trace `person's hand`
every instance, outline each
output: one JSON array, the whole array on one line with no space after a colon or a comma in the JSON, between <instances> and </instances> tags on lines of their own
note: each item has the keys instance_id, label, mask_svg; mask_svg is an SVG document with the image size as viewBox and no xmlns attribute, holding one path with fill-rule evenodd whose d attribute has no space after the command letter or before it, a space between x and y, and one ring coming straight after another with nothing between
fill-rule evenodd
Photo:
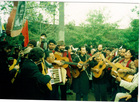
<instances>
[{"instance_id":1,"label":"person's hand","mask_svg":"<svg viewBox=\"0 0 140 102\"><path fill-rule=\"evenodd\" d=\"M59 60L55 60L54 63L59 64L57 65L61 66L65 64L63 63Z\"/></svg>"},{"instance_id":2,"label":"person's hand","mask_svg":"<svg viewBox=\"0 0 140 102\"><path fill-rule=\"evenodd\" d=\"M89 61L92 61L92 57L91 58L90 56Z\"/></svg>"},{"instance_id":3,"label":"person's hand","mask_svg":"<svg viewBox=\"0 0 140 102\"><path fill-rule=\"evenodd\" d=\"M128 100L132 98L133 97L129 94L130 95L126 95L119 98L121 99L126 98L125 100L127 101Z\"/></svg>"},{"instance_id":4,"label":"person's hand","mask_svg":"<svg viewBox=\"0 0 140 102\"><path fill-rule=\"evenodd\" d=\"M64 65L62 64L65 64L60 61L59 61L56 63L60 66Z\"/></svg>"},{"instance_id":5,"label":"person's hand","mask_svg":"<svg viewBox=\"0 0 140 102\"><path fill-rule=\"evenodd\" d=\"M79 62L77 66L80 70L82 67L82 66Z\"/></svg>"},{"instance_id":6,"label":"person's hand","mask_svg":"<svg viewBox=\"0 0 140 102\"><path fill-rule=\"evenodd\" d=\"M121 81L121 77L117 76L119 77L116 77L116 79L119 83Z\"/></svg>"},{"instance_id":7,"label":"person's hand","mask_svg":"<svg viewBox=\"0 0 140 102\"><path fill-rule=\"evenodd\" d=\"M17 71L19 69L19 65L17 65L14 67Z\"/></svg>"},{"instance_id":8,"label":"person's hand","mask_svg":"<svg viewBox=\"0 0 140 102\"><path fill-rule=\"evenodd\" d=\"M66 78L65 81L66 82L69 80Z\"/></svg>"},{"instance_id":9,"label":"person's hand","mask_svg":"<svg viewBox=\"0 0 140 102\"><path fill-rule=\"evenodd\" d=\"M116 79L119 83L121 81L121 77L119 75L117 71L113 71L112 69L111 74L115 79L116 77Z\"/></svg>"},{"instance_id":10,"label":"person's hand","mask_svg":"<svg viewBox=\"0 0 140 102\"><path fill-rule=\"evenodd\" d=\"M115 53L111 53L108 55L112 57L114 54Z\"/></svg>"},{"instance_id":11,"label":"person's hand","mask_svg":"<svg viewBox=\"0 0 140 102\"><path fill-rule=\"evenodd\" d=\"M91 68L91 71L98 73L99 73L99 69L97 69Z\"/></svg>"},{"instance_id":12,"label":"person's hand","mask_svg":"<svg viewBox=\"0 0 140 102\"><path fill-rule=\"evenodd\" d=\"M119 68L118 73L126 73L128 71L125 69L120 69Z\"/></svg>"}]
</instances>

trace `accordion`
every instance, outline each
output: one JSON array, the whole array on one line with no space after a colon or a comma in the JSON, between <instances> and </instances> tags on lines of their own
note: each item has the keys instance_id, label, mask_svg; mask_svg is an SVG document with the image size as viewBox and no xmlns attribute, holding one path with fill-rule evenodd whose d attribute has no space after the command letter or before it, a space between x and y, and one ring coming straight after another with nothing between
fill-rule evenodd
<instances>
[{"instance_id":1,"label":"accordion","mask_svg":"<svg viewBox=\"0 0 140 102\"><path fill-rule=\"evenodd\" d=\"M54 68L48 69L48 71L47 75L50 75L52 77L51 82L52 86L54 84L58 84L59 82L60 85L64 85L66 81L65 82L66 78L66 69L62 68L64 67L60 67L58 68Z\"/></svg>"}]
</instances>

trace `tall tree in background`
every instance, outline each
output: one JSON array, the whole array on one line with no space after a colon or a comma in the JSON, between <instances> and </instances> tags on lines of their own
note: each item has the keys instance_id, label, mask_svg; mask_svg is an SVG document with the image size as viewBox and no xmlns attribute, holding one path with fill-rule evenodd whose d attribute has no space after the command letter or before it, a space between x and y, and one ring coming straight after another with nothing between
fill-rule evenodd
<instances>
[{"instance_id":1,"label":"tall tree in background","mask_svg":"<svg viewBox=\"0 0 140 102\"><path fill-rule=\"evenodd\" d=\"M81 26L77 26L76 27L75 22L71 22L65 26L63 25L62 30L65 32L61 33L59 31L59 26L57 26L57 16L64 10L60 10L62 6L61 5L60 7L61 3L56 2L52 2L40 1L42 2L27 1L26 4L26 14L25 18L28 19L29 35L29 39L32 39L39 40L40 35L41 31L48 34L48 40L52 39L59 40L64 40L65 38L65 43L68 45L72 44L76 47L86 44L88 45L91 44L95 47L101 43L105 45L103 46L115 47L119 47L122 45L126 46L126 48L132 49L136 51L138 51L139 37L139 20L137 19L132 19L131 25L129 28L123 29L118 29L118 22L112 23L107 23L107 20L110 18L106 15L104 15L104 10L97 10L89 12L87 16L87 22L85 23L81 22ZM13 4L9 1L5 1L7 2L0 2L0 4L1 14L5 14L9 12L10 14L10 8L12 9ZM138 14L139 16L139 12L138 7L136 7L131 11ZM59 17L60 22L58 23L60 24L64 24L64 18ZM46 19L44 19L44 14L46 17ZM60 5L59 14L58 11ZM59 33L60 34L59 39L58 38ZM12 38L14 39L13 42L16 38ZM65 33L65 36L61 36L64 35ZM1 12L6 12L4 13Z\"/></svg>"}]
</instances>

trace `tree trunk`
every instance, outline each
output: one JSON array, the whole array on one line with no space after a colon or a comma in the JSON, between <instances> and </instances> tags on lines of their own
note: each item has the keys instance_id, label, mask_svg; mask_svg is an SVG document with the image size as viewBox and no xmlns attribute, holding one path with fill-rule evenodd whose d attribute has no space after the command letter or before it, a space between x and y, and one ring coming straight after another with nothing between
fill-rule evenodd
<instances>
[{"instance_id":1,"label":"tree trunk","mask_svg":"<svg viewBox=\"0 0 140 102\"><path fill-rule=\"evenodd\" d=\"M58 41L62 40L65 41L64 38L64 2L59 2L59 32Z\"/></svg>"}]
</instances>

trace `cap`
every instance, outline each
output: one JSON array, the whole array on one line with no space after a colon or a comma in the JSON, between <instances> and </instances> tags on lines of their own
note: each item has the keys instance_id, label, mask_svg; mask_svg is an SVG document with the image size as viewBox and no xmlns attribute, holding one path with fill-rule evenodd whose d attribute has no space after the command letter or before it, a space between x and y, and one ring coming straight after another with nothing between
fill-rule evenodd
<instances>
[{"instance_id":1,"label":"cap","mask_svg":"<svg viewBox=\"0 0 140 102\"><path fill-rule=\"evenodd\" d=\"M57 45L65 45L64 41L59 41L58 40Z\"/></svg>"}]
</instances>

